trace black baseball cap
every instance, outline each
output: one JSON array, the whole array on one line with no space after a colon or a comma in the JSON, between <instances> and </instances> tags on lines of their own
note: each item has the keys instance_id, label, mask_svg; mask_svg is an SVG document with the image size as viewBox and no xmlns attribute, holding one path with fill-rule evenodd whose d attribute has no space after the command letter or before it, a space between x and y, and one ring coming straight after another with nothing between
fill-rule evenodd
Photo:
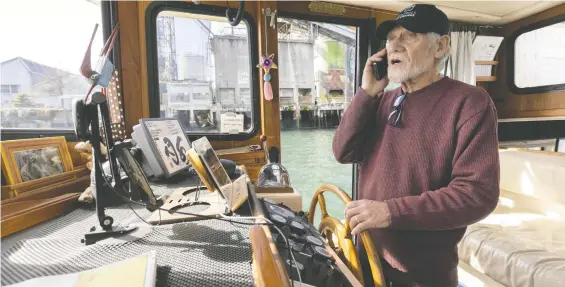
<instances>
[{"instance_id":1,"label":"black baseball cap","mask_svg":"<svg viewBox=\"0 0 565 287\"><path fill-rule=\"evenodd\" d=\"M376 31L376 35L383 40L387 38L388 33L397 26L401 26L410 31L416 33L425 33L434 32L440 35L447 35L449 32L449 21L446 14L433 5L427 4L415 4L406 8L399 14L395 20L388 20L381 23Z\"/></svg>"}]
</instances>

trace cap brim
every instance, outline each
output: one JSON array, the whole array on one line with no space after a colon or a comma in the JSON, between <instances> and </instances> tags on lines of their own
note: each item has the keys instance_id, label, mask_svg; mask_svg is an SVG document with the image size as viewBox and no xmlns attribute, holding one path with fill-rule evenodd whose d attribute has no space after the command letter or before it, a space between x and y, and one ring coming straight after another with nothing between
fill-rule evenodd
<instances>
[{"instance_id":1,"label":"cap brim","mask_svg":"<svg viewBox=\"0 0 565 287\"><path fill-rule=\"evenodd\" d=\"M398 26L401 26L409 31L417 33L419 33L426 32L421 29L424 27L418 27L418 26L414 21L408 20L400 19L398 20L389 20L382 22L376 30L376 36L384 40L386 39L388 35L391 30Z\"/></svg>"},{"instance_id":2,"label":"cap brim","mask_svg":"<svg viewBox=\"0 0 565 287\"><path fill-rule=\"evenodd\" d=\"M396 20L386 20L388 21L384 21L377 27L376 32L376 36L384 40L387 38L389 32L395 27L399 25Z\"/></svg>"}]
</instances>

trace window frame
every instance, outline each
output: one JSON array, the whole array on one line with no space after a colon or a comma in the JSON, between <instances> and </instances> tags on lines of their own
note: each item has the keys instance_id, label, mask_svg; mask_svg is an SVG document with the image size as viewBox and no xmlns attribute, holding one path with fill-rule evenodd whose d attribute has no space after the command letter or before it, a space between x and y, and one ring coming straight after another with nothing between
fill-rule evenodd
<instances>
[{"instance_id":1,"label":"window frame","mask_svg":"<svg viewBox=\"0 0 565 287\"><path fill-rule=\"evenodd\" d=\"M520 35L558 23L565 21L565 14L563 14L536 22L518 29L508 38L507 52L507 56L506 58L508 75L507 76L507 85L512 92L516 94L532 94L545 93L565 90L565 83L560 84L521 88L515 85L515 52L516 40Z\"/></svg>"},{"instance_id":2,"label":"window frame","mask_svg":"<svg viewBox=\"0 0 565 287\"><path fill-rule=\"evenodd\" d=\"M160 101L158 67L156 32L156 20L159 13L163 11L171 11L213 16L225 17L226 7L189 3L191 2L153 2L147 7L145 19L146 29L146 48L149 102L149 115L151 118L160 117ZM241 20L247 24L249 49L250 67L250 87L251 103L253 120L251 121L253 126L249 132L236 134L207 133L201 132L185 132L188 138L193 138L206 137L211 140L228 141L239 141L251 139L256 136L261 129L260 95L259 88L259 69L255 68L259 62L257 23L249 12L244 11Z\"/></svg>"},{"instance_id":3,"label":"window frame","mask_svg":"<svg viewBox=\"0 0 565 287\"><path fill-rule=\"evenodd\" d=\"M9 140L26 139L50 137L60 136L64 136L68 142L74 142L78 141L76 134L75 129L30 129L8 128L0 128L0 135L3 140ZM103 42L107 41L115 24L117 21L117 2L111 1L100 1L101 6L100 6L102 14L101 26L103 34ZM113 63L116 69L120 70L119 47L119 40L116 42L112 52L109 56L110 59Z\"/></svg>"}]
</instances>

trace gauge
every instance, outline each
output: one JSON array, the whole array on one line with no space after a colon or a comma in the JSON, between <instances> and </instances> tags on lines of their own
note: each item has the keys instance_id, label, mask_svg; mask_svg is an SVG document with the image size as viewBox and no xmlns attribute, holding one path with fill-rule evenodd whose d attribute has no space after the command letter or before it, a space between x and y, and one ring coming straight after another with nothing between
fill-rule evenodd
<instances>
[{"instance_id":1,"label":"gauge","mask_svg":"<svg viewBox=\"0 0 565 287\"><path fill-rule=\"evenodd\" d=\"M301 234L305 232L306 229L304 225L296 221L292 221L290 225L293 230L294 231Z\"/></svg>"},{"instance_id":2,"label":"gauge","mask_svg":"<svg viewBox=\"0 0 565 287\"><path fill-rule=\"evenodd\" d=\"M274 222L275 223L282 225L285 225L286 223L286 219L283 217L277 214L271 214L271 218Z\"/></svg>"},{"instance_id":3,"label":"gauge","mask_svg":"<svg viewBox=\"0 0 565 287\"><path fill-rule=\"evenodd\" d=\"M271 211L280 215L287 218L295 216L293 212L291 211L276 205L269 205L269 207Z\"/></svg>"},{"instance_id":4,"label":"gauge","mask_svg":"<svg viewBox=\"0 0 565 287\"><path fill-rule=\"evenodd\" d=\"M326 259L330 259L331 257L331 256L325 249L325 248L318 246L316 246L312 249L314 249L316 255L318 255Z\"/></svg>"},{"instance_id":5,"label":"gauge","mask_svg":"<svg viewBox=\"0 0 565 287\"><path fill-rule=\"evenodd\" d=\"M307 241L311 244L319 246L323 246L323 241L316 237L311 235L308 235L306 238Z\"/></svg>"}]
</instances>

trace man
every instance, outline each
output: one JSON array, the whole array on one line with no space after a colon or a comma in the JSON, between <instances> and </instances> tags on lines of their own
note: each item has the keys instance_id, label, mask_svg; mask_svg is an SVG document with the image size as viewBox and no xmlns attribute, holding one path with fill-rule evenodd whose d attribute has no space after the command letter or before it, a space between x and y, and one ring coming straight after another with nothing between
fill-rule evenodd
<instances>
[{"instance_id":1,"label":"man","mask_svg":"<svg viewBox=\"0 0 565 287\"><path fill-rule=\"evenodd\" d=\"M333 150L336 159L342 163L360 163L359 199L346 206L346 217L354 235L367 230L371 235L383 261L383 270L390 286L417 286L450 287L458 285L457 270L458 259L457 246L468 226L486 217L497 205L499 193L499 169L497 117L492 100L485 90L439 75L449 52L448 20L446 15L434 6L417 4L406 8L395 20L383 22L377 29L377 35L388 40L386 48L369 58L364 69L362 85L346 111L334 137ZM382 61L386 55L388 62L388 76L378 82L372 73L372 62ZM383 92L390 81L402 84L398 89Z\"/></svg>"}]
</instances>

